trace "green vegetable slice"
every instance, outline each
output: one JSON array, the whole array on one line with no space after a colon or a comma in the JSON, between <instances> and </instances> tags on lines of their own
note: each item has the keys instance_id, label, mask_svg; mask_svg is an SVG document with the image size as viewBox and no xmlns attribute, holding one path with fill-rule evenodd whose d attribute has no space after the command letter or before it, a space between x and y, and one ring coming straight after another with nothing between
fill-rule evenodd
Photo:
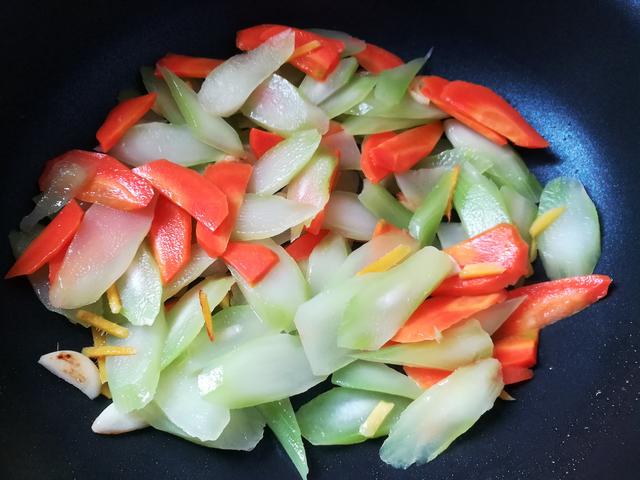
<instances>
[{"instance_id":1,"label":"green vegetable slice","mask_svg":"<svg viewBox=\"0 0 640 480\"><path fill-rule=\"evenodd\" d=\"M384 364L368 362L359 360L344 367L333 374L331 380L334 385L356 389L379 392L414 399L420 396L423 390L411 379L405 375Z\"/></svg>"}]
</instances>

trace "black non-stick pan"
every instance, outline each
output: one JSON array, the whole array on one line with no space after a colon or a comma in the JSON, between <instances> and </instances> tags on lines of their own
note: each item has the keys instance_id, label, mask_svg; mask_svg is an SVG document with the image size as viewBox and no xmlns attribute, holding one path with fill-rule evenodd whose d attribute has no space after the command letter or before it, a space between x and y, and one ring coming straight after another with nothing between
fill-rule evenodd
<instances>
[{"instance_id":1,"label":"black non-stick pan","mask_svg":"<svg viewBox=\"0 0 640 480\"><path fill-rule=\"evenodd\" d=\"M490 86L505 96L552 144L548 150L522 152L525 159L543 181L564 173L580 178L598 206L603 230L603 256L596 270L615 278L609 297L584 312L544 330L534 380L510 390L517 402L501 402L433 463L398 472L379 461L380 440L350 447L308 447L312 479L374 478L453 479L631 479L640 478L640 174L640 5L636 0L584 1L387 1L206 1L70 1L58 2L2 2L0 25L2 48L0 79L2 238L29 209L43 162L71 148L94 148L94 134L121 88L138 86L138 66L151 63L168 51L215 57L232 55L235 30L264 22L344 30L411 59L436 47L426 70L453 79L465 79ZM215 479L296 478L296 472L270 432L252 453L215 452L150 429L113 438L92 434L90 424L107 403L103 398L91 402L35 363L40 355L58 348L79 349L89 341L87 332L46 311L38 302L25 279L1 281L0 364L0 479ZM12 261L7 242L3 240L0 266L4 273Z\"/></svg>"}]
</instances>

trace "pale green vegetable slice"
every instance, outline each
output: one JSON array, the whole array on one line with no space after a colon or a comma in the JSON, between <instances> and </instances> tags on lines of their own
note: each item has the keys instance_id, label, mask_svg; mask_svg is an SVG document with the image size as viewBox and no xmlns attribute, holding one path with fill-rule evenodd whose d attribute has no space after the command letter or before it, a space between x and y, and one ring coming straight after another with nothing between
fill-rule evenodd
<instances>
[{"instance_id":1,"label":"pale green vegetable slice","mask_svg":"<svg viewBox=\"0 0 640 480\"><path fill-rule=\"evenodd\" d=\"M243 157L244 149L237 133L224 119L206 112L202 107L195 92L181 79L169 70L161 67L162 74L187 124L198 139L207 144L231 155Z\"/></svg>"},{"instance_id":2,"label":"pale green vegetable slice","mask_svg":"<svg viewBox=\"0 0 640 480\"><path fill-rule=\"evenodd\" d=\"M473 236L489 229L496 225L503 223L512 223L504 201L496 185L489 179L485 177L469 164L465 163L462 167L459 175L453 202L462 224L469 237Z\"/></svg>"},{"instance_id":3,"label":"pale green vegetable slice","mask_svg":"<svg viewBox=\"0 0 640 480\"><path fill-rule=\"evenodd\" d=\"M469 148L444 148L449 146L447 140L444 138L438 143L443 145L444 150L435 153L438 147L435 148L433 153L419 162L416 166L419 168L435 168L444 167L448 168L469 163L478 173L483 174L493 166L493 162L488 155L480 153Z\"/></svg>"},{"instance_id":4,"label":"pale green vegetable slice","mask_svg":"<svg viewBox=\"0 0 640 480\"><path fill-rule=\"evenodd\" d=\"M376 99L381 101L389 105L394 105L400 101L407 91L409 85L415 76L425 64L430 55L430 52L427 56L415 59L391 69L385 70L379 74L378 79L374 93Z\"/></svg>"},{"instance_id":5,"label":"pale green vegetable slice","mask_svg":"<svg viewBox=\"0 0 640 480\"><path fill-rule=\"evenodd\" d=\"M360 241L365 241L370 239L378 219L364 207L355 193L338 191L334 191L331 195L328 203L325 209L324 228L337 232L347 238Z\"/></svg>"},{"instance_id":6,"label":"pale green vegetable slice","mask_svg":"<svg viewBox=\"0 0 640 480\"><path fill-rule=\"evenodd\" d=\"M187 167L220 160L226 157L225 153L202 142L196 138L188 126L184 125L176 125L157 122L152 122L136 125L129 129L118 143L110 150L109 154L126 164L133 167L140 166L155 160L162 158Z\"/></svg>"},{"instance_id":7,"label":"pale green vegetable slice","mask_svg":"<svg viewBox=\"0 0 640 480\"><path fill-rule=\"evenodd\" d=\"M346 308L338 336L338 345L345 348L372 350L380 349L391 338L419 305L452 271L454 265L450 257L433 247L424 247L390 270L380 273L365 274L376 281L357 293Z\"/></svg>"},{"instance_id":8,"label":"pale green vegetable slice","mask_svg":"<svg viewBox=\"0 0 640 480\"><path fill-rule=\"evenodd\" d=\"M319 106L324 110L329 118L334 118L350 109L365 99L376 84L376 77L367 75L356 75L350 82L325 100Z\"/></svg>"},{"instance_id":9,"label":"pale green vegetable slice","mask_svg":"<svg viewBox=\"0 0 640 480\"><path fill-rule=\"evenodd\" d=\"M133 347L136 351L135 355L127 356L114 356L106 358L106 367L109 386L114 402L120 411L126 412L141 409L151 401L155 395L161 368L161 357L167 332L164 310L162 308L151 326L138 326L127 324L129 334L127 338L122 339L114 337L108 337L107 345Z\"/></svg>"},{"instance_id":10,"label":"pale green vegetable slice","mask_svg":"<svg viewBox=\"0 0 640 480\"><path fill-rule=\"evenodd\" d=\"M201 394L210 401L218 402L230 408L243 408L273 401L301 393L324 380L325 377L313 375L300 340L297 336L286 334L276 334L259 338L242 345L237 349L213 360L198 377L198 385Z\"/></svg>"},{"instance_id":11,"label":"pale green vegetable slice","mask_svg":"<svg viewBox=\"0 0 640 480\"><path fill-rule=\"evenodd\" d=\"M265 424L264 417L254 408L232 410L230 414L230 421L216 441L203 441L189 435L170 421L159 407L155 403L151 403L138 412L150 425L159 430L166 432L202 446L227 450L252 451L262 438Z\"/></svg>"},{"instance_id":12,"label":"pale green vegetable slice","mask_svg":"<svg viewBox=\"0 0 640 480\"><path fill-rule=\"evenodd\" d=\"M522 160L510 145L499 146L456 120L451 119L444 122L445 134L454 146L460 148L465 147L474 150L480 154L488 155L494 165L487 170L487 174L500 185L508 185L532 202L537 202L541 191L541 186L535 177L531 174Z\"/></svg>"},{"instance_id":13,"label":"pale green vegetable slice","mask_svg":"<svg viewBox=\"0 0 640 480\"><path fill-rule=\"evenodd\" d=\"M549 182L545 187L540 200L538 217L555 208L563 207L567 208L560 216L540 234L537 240L538 250L547 276L552 279L591 274L599 259L601 251L600 229L598 215L596 208L580 181L566 177L559 177Z\"/></svg>"},{"instance_id":14,"label":"pale green vegetable slice","mask_svg":"<svg viewBox=\"0 0 640 480\"><path fill-rule=\"evenodd\" d=\"M343 130L323 136L322 145L339 152L339 168L342 170L361 170L360 161L361 153L354 136ZM339 184L344 175L340 175L338 181ZM340 190L339 186L337 184L336 189Z\"/></svg>"},{"instance_id":15,"label":"pale green vegetable slice","mask_svg":"<svg viewBox=\"0 0 640 480\"><path fill-rule=\"evenodd\" d=\"M309 298L309 287L297 264L287 253L284 249L271 240L267 239L259 242L270 249L278 255L279 261L260 282L252 286L239 274L231 266L230 270L248 303L262 320L267 324L278 330L291 330L297 308Z\"/></svg>"},{"instance_id":16,"label":"pale green vegetable slice","mask_svg":"<svg viewBox=\"0 0 640 480\"><path fill-rule=\"evenodd\" d=\"M171 281L164 286L162 300L166 300L174 295L201 276L217 260L211 257L197 244L191 245L191 255L189 260L185 266L177 273Z\"/></svg>"},{"instance_id":17,"label":"pale green vegetable slice","mask_svg":"<svg viewBox=\"0 0 640 480\"><path fill-rule=\"evenodd\" d=\"M369 438L360 434L360 428L376 406L382 401L392 403L394 407L374 434L373 438L387 435L391 427L398 419L403 410L409 405L410 401L405 398L383 393L337 387L319 395L301 407L296 414L304 438L314 445L346 445L364 442Z\"/></svg>"},{"instance_id":18,"label":"pale green vegetable slice","mask_svg":"<svg viewBox=\"0 0 640 480\"><path fill-rule=\"evenodd\" d=\"M333 374L331 379L333 384L344 387L363 390L379 392L414 399L420 396L423 390L411 379L405 375L384 364L369 362L358 360L337 371Z\"/></svg>"},{"instance_id":19,"label":"pale green vegetable slice","mask_svg":"<svg viewBox=\"0 0 640 480\"><path fill-rule=\"evenodd\" d=\"M307 267L307 277L312 295L316 295L326 287L336 272L344 262L348 256L350 250L346 239L340 235L334 232L330 233L314 248L309 257Z\"/></svg>"},{"instance_id":20,"label":"pale green vegetable slice","mask_svg":"<svg viewBox=\"0 0 640 480\"><path fill-rule=\"evenodd\" d=\"M225 296L235 281L231 276L219 278L207 278L193 287L180 298L167 315L167 321L169 329L162 354L162 368L166 367L178 357L188 346L202 328L204 324L204 319L200 302L199 292L204 291L211 309L215 308Z\"/></svg>"},{"instance_id":21,"label":"pale green vegetable slice","mask_svg":"<svg viewBox=\"0 0 640 480\"><path fill-rule=\"evenodd\" d=\"M152 110L159 115L167 119L170 123L175 125L184 124L185 120L176 104L166 83L155 75L155 69L150 67L142 67L140 71L144 85L149 93L156 93L157 97Z\"/></svg>"},{"instance_id":22,"label":"pale green vegetable slice","mask_svg":"<svg viewBox=\"0 0 640 480\"><path fill-rule=\"evenodd\" d=\"M206 111L214 115L226 117L238 111L253 91L265 80L286 62L294 50L294 33L290 28L280 33L271 37L253 50L233 56L217 67L207 76L198 94L199 102Z\"/></svg>"},{"instance_id":23,"label":"pale green vegetable slice","mask_svg":"<svg viewBox=\"0 0 640 480\"><path fill-rule=\"evenodd\" d=\"M366 116L356 116L346 115L341 122L343 129L352 135L367 135L371 134L405 129L425 124L430 123L431 119L415 119L393 118Z\"/></svg>"},{"instance_id":24,"label":"pale green vegetable slice","mask_svg":"<svg viewBox=\"0 0 640 480\"><path fill-rule=\"evenodd\" d=\"M375 362L431 368L446 370L451 370L474 361L491 356L493 349L493 345L490 337L482 328L477 320L471 319L458 326L453 327L443 332L443 336L440 342L434 340L389 346L376 351L364 352L353 355L357 358Z\"/></svg>"},{"instance_id":25,"label":"pale green vegetable slice","mask_svg":"<svg viewBox=\"0 0 640 480\"><path fill-rule=\"evenodd\" d=\"M443 167L436 167L434 168L425 168L414 170L409 170L401 174L395 174L396 183L407 201L414 211L418 208L424 199L437 183L441 176L450 169Z\"/></svg>"},{"instance_id":26,"label":"pale green vegetable slice","mask_svg":"<svg viewBox=\"0 0 640 480\"><path fill-rule=\"evenodd\" d=\"M311 102L318 105L347 84L354 74L358 67L358 61L354 58L345 58L339 62L334 71L328 75L324 81L319 81L308 75L303 80L299 87L300 93Z\"/></svg>"},{"instance_id":27,"label":"pale green vegetable slice","mask_svg":"<svg viewBox=\"0 0 640 480\"><path fill-rule=\"evenodd\" d=\"M162 305L162 297L163 289L159 269L151 252L144 242L140 247L131 264L122 276L116 282L122 305L121 314L127 318L133 325L152 325L159 312Z\"/></svg>"},{"instance_id":28,"label":"pale green vegetable slice","mask_svg":"<svg viewBox=\"0 0 640 480\"><path fill-rule=\"evenodd\" d=\"M363 51L366 47L366 42L352 36L347 33L340 31L316 28L308 29L308 30L328 38L331 38L342 41L345 47L341 55L344 57L354 55Z\"/></svg>"},{"instance_id":29,"label":"pale green vegetable slice","mask_svg":"<svg viewBox=\"0 0 640 480\"><path fill-rule=\"evenodd\" d=\"M534 202L523 196L507 185L500 187L500 192L506 205L511 218L516 226L522 238L529 244L532 238L529 233L529 229L536 217L538 208Z\"/></svg>"},{"instance_id":30,"label":"pale green vegetable slice","mask_svg":"<svg viewBox=\"0 0 640 480\"><path fill-rule=\"evenodd\" d=\"M484 310L473 315L473 318L479 322L481 326L489 335L493 335L500 327L519 306L526 299L526 295L524 296L516 297L494 305Z\"/></svg>"},{"instance_id":31,"label":"pale green vegetable slice","mask_svg":"<svg viewBox=\"0 0 640 480\"><path fill-rule=\"evenodd\" d=\"M260 405L256 407L264 417L267 424L273 432L287 453L302 478L305 480L309 472L305 450L302 440L300 428L298 424L294 410L289 399L281 400Z\"/></svg>"},{"instance_id":32,"label":"pale green vegetable slice","mask_svg":"<svg viewBox=\"0 0 640 480\"><path fill-rule=\"evenodd\" d=\"M320 144L321 136L316 130L306 130L295 133L290 137L279 143L269 150L256 162L248 188L251 192L259 194L273 194L288 184L307 164Z\"/></svg>"},{"instance_id":33,"label":"pale green vegetable slice","mask_svg":"<svg viewBox=\"0 0 640 480\"><path fill-rule=\"evenodd\" d=\"M242 109L243 114L266 129L286 135L291 134L295 131L314 128L324 135L329 128L329 117L319 108L301 96L297 88L281 76L274 74L262 83L251 95Z\"/></svg>"},{"instance_id":34,"label":"pale green vegetable slice","mask_svg":"<svg viewBox=\"0 0 640 480\"><path fill-rule=\"evenodd\" d=\"M407 93L394 105L390 105L376 99L374 94L370 94L365 100L352 108L346 114L359 116L364 115L375 117L388 118L423 119L424 120L436 120L448 117L448 115L437 108L430 104L425 105L417 102Z\"/></svg>"},{"instance_id":35,"label":"pale green vegetable slice","mask_svg":"<svg viewBox=\"0 0 640 480\"><path fill-rule=\"evenodd\" d=\"M402 229L407 229L412 217L412 213L405 207L386 189L365 179L362 190L358 197L361 203L372 213L378 218L383 219Z\"/></svg>"},{"instance_id":36,"label":"pale green vegetable slice","mask_svg":"<svg viewBox=\"0 0 640 480\"><path fill-rule=\"evenodd\" d=\"M448 377L446 381L440 382L427 390L404 410L399 419L393 426L380 451L380 456L383 461L397 468L406 468L415 463L420 464L431 461L441 453L458 437L470 428L480 417L485 412L491 409L503 386L500 364L496 359L485 359L475 364L460 368Z\"/></svg>"},{"instance_id":37,"label":"pale green vegetable slice","mask_svg":"<svg viewBox=\"0 0 640 480\"><path fill-rule=\"evenodd\" d=\"M264 195L246 194L237 218L233 238L237 240L254 240L265 239L276 236L290 228L305 222L315 215L316 207L286 199L279 195Z\"/></svg>"},{"instance_id":38,"label":"pale green vegetable slice","mask_svg":"<svg viewBox=\"0 0 640 480\"><path fill-rule=\"evenodd\" d=\"M455 222L448 223L441 223L439 228L437 234L441 247L444 249L461 242L469 238L461 223Z\"/></svg>"}]
</instances>

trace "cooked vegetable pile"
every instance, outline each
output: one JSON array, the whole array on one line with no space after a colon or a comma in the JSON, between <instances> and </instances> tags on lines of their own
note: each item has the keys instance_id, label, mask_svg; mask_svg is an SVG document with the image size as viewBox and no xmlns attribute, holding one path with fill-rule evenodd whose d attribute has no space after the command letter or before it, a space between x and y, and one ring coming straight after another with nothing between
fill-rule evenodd
<instances>
[{"instance_id":1,"label":"cooked vegetable pile","mask_svg":"<svg viewBox=\"0 0 640 480\"><path fill-rule=\"evenodd\" d=\"M560 177L542 187L513 147L544 148L549 144L500 96L485 86L419 74L429 55L405 63L394 54L341 32L261 25L237 32L236 45L243 52L224 61L170 54L140 72L147 94L124 99L109 113L96 135L100 145L95 151L72 150L45 163L35 208L9 236L17 258L7 277L26 275L44 306L91 331L91 341L81 352L59 351L42 356L41 364L94 399L101 393L114 401L96 419L92 430L107 435L150 426L212 448L250 450L261 440L265 424L273 431L303 478L308 474L303 438L313 445L351 444L386 436L379 457L399 469L431 461L493 406L496 398L510 399L503 386L532 379L540 329L583 309L605 296L612 279L593 273L601 252L598 212L579 179ZM329 378L334 386L294 411L290 399ZM524 286L538 254L549 281Z\"/></svg>"}]
</instances>

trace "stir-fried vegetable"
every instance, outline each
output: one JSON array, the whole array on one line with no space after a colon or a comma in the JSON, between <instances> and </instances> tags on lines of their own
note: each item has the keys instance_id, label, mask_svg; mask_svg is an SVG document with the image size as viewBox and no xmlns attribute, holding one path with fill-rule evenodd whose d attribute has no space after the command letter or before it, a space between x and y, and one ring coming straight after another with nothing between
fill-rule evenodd
<instances>
[{"instance_id":1,"label":"stir-fried vegetable","mask_svg":"<svg viewBox=\"0 0 640 480\"><path fill-rule=\"evenodd\" d=\"M339 386L357 389L391 394L412 399L417 398L423 391L408 377L390 367L383 364L373 363L361 361L357 361L337 371L332 376L332 383Z\"/></svg>"}]
</instances>

